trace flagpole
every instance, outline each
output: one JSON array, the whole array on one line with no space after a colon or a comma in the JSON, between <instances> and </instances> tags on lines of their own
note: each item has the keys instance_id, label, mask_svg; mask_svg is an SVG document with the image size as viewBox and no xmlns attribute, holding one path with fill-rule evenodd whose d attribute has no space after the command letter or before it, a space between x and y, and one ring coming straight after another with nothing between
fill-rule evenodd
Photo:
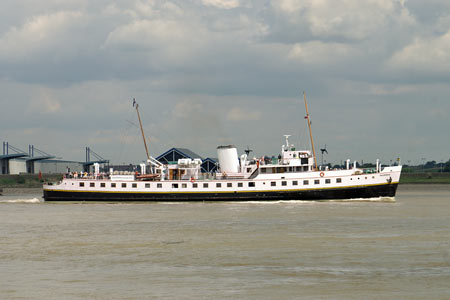
<instances>
[{"instance_id":1,"label":"flagpole","mask_svg":"<svg viewBox=\"0 0 450 300\"><path fill-rule=\"evenodd\" d=\"M305 92L303 92L304 100L306 111L306 117L308 124L310 136L311 144L312 149L314 158L315 166L315 170L319 169L318 168L317 164L317 160L315 150L312 133L311 128L311 124L308 109L307 103L306 96Z\"/></svg>"}]
</instances>

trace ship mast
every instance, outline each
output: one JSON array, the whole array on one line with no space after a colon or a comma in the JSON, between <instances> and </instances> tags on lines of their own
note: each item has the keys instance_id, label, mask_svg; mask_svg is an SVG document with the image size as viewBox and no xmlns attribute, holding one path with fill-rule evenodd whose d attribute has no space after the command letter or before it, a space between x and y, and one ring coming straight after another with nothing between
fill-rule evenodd
<instances>
[{"instance_id":1,"label":"ship mast","mask_svg":"<svg viewBox=\"0 0 450 300\"><path fill-rule=\"evenodd\" d=\"M312 133L311 128L311 124L308 109L307 103L306 96L305 92L303 92L304 100L306 111L306 117L308 124L310 137L311 141L311 145L313 153L315 165L315 169L317 170L318 168L317 164L317 160L315 152L315 150Z\"/></svg>"},{"instance_id":2,"label":"ship mast","mask_svg":"<svg viewBox=\"0 0 450 300\"><path fill-rule=\"evenodd\" d=\"M150 158L147 145L146 143L146 139L145 138L142 124L138 108L138 104L135 99L134 97L133 100L133 105L136 109L137 114L140 126L141 131L144 144L146 152L148 162L149 160L150 162Z\"/></svg>"}]
</instances>

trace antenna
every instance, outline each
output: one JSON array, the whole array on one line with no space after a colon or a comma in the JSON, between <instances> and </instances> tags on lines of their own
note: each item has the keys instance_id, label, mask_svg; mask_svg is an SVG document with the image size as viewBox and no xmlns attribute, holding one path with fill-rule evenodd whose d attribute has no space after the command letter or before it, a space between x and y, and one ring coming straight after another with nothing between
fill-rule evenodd
<instances>
[{"instance_id":1,"label":"antenna","mask_svg":"<svg viewBox=\"0 0 450 300\"><path fill-rule=\"evenodd\" d=\"M250 149L248 145L247 148L244 152L245 152L248 157L251 151L252 152L254 151Z\"/></svg>"}]
</instances>

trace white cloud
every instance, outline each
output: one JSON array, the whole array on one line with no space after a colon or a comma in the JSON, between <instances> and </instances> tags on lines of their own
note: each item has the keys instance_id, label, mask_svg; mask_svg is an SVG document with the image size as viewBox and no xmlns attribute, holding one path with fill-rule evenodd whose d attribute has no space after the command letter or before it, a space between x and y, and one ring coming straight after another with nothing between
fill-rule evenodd
<instances>
[{"instance_id":1,"label":"white cloud","mask_svg":"<svg viewBox=\"0 0 450 300\"><path fill-rule=\"evenodd\" d=\"M30 100L29 105L27 111L32 114L37 112L47 114L53 114L59 112L61 109L61 103L53 94L51 90L47 89L41 89L37 97Z\"/></svg>"},{"instance_id":2,"label":"white cloud","mask_svg":"<svg viewBox=\"0 0 450 300\"><path fill-rule=\"evenodd\" d=\"M234 107L230 109L227 115L227 119L231 121L255 121L260 120L262 115L261 111L260 111L256 109L244 109L240 107Z\"/></svg>"},{"instance_id":3,"label":"white cloud","mask_svg":"<svg viewBox=\"0 0 450 300\"><path fill-rule=\"evenodd\" d=\"M398 0L371 0L367 1L353 0L307 0L303 1L299 0L273 0L272 3L275 9L285 15L290 22L294 24L306 24L314 37L329 38L338 37L342 38L359 40L369 38L373 34L392 26L392 24L405 24L410 25L414 23L414 19L405 6L404 1Z\"/></svg>"},{"instance_id":4,"label":"white cloud","mask_svg":"<svg viewBox=\"0 0 450 300\"><path fill-rule=\"evenodd\" d=\"M394 54L387 62L388 69L393 70L399 70L421 72L425 72L429 74L445 73L450 74L450 29L448 32L438 37L416 38L413 42Z\"/></svg>"},{"instance_id":5,"label":"white cloud","mask_svg":"<svg viewBox=\"0 0 450 300\"><path fill-rule=\"evenodd\" d=\"M81 24L84 16L81 12L62 11L46 15L41 15L33 17L20 27L12 27L4 36L0 38L0 59L6 60L10 62L13 61L32 60L37 54L46 54L51 53L58 56L65 55L64 51L72 52L66 44L74 37L69 34L71 27Z\"/></svg>"},{"instance_id":6,"label":"white cloud","mask_svg":"<svg viewBox=\"0 0 450 300\"><path fill-rule=\"evenodd\" d=\"M203 5L212 6L224 9L229 9L236 8L240 6L240 1L238 0L202 0Z\"/></svg>"},{"instance_id":7,"label":"white cloud","mask_svg":"<svg viewBox=\"0 0 450 300\"><path fill-rule=\"evenodd\" d=\"M295 61L298 61L304 64L313 64L320 65L333 63L337 63L348 58L354 58L359 53L349 45L341 43L326 43L318 41L314 41L301 44L299 43L294 44L289 51L288 58Z\"/></svg>"}]
</instances>

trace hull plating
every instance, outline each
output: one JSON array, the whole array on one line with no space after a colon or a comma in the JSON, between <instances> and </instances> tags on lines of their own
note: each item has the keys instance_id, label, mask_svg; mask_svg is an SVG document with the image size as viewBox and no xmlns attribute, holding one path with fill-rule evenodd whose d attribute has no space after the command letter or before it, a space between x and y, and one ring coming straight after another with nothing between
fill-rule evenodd
<instances>
[{"instance_id":1,"label":"hull plating","mask_svg":"<svg viewBox=\"0 0 450 300\"><path fill-rule=\"evenodd\" d=\"M292 200L315 200L348 199L365 198L388 197L395 197L397 187L397 183L369 186L328 189L300 190L290 191L266 191L244 192L209 193L205 192L201 193L158 193L154 192L136 193L128 192L122 193L118 192L110 193L91 191L78 192L72 191L44 190L44 199L47 201L252 201L256 200L261 201Z\"/></svg>"}]
</instances>

